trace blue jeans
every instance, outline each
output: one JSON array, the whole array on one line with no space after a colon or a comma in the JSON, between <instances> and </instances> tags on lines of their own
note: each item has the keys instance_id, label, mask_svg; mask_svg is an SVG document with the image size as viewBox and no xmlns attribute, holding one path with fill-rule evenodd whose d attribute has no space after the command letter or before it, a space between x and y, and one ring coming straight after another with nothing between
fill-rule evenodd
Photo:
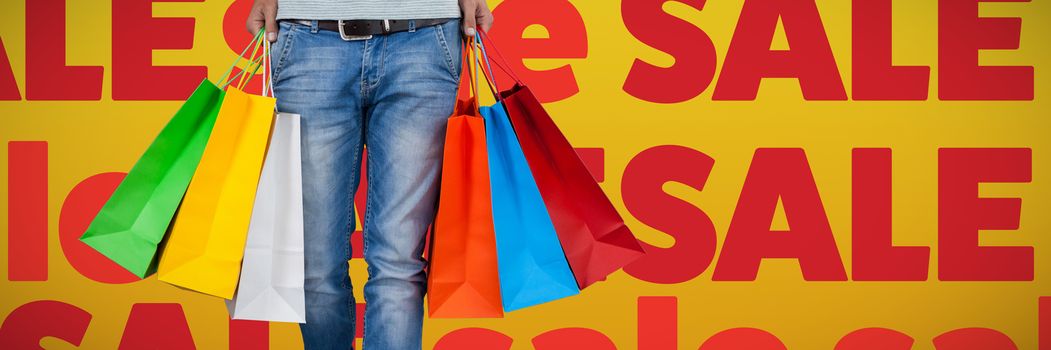
<instances>
[{"instance_id":1,"label":"blue jeans","mask_svg":"<svg viewBox=\"0 0 1051 350\"><path fill-rule=\"evenodd\" d=\"M352 349L355 338L355 302L347 267L351 256L349 236L355 229L354 198L360 178L363 146L368 145L367 170L368 195L363 225L364 255L370 279L363 285L366 302L363 348L371 350L421 349L426 260L422 258L427 228L434 219L447 118L453 112L461 67L461 39L459 19L435 26L421 27L359 41L343 41L337 32L318 29L316 24L281 21L278 41L272 45L272 74L278 111L301 114L305 244L306 323L300 325L306 350Z\"/></svg>"}]
</instances>

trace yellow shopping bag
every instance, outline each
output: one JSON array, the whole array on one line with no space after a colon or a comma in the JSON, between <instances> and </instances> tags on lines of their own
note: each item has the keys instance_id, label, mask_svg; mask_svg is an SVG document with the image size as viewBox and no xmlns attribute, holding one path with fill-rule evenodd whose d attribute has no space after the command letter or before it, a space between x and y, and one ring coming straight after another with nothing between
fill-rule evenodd
<instances>
[{"instance_id":1,"label":"yellow shopping bag","mask_svg":"<svg viewBox=\"0 0 1051 350\"><path fill-rule=\"evenodd\" d=\"M238 281L256 189L274 116L276 100L271 97L248 94L242 91L252 71L241 77L238 87L230 87L220 108L215 125L179 210L158 265L158 279L174 285L228 299L232 298ZM257 70L269 53L265 50L258 62L251 62ZM264 87L268 72L264 68Z\"/></svg>"}]
</instances>

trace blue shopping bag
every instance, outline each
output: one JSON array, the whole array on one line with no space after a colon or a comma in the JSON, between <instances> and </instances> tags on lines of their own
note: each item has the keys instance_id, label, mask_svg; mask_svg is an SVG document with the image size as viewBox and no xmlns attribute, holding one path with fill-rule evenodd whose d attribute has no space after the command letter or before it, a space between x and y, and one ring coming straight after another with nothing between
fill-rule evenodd
<instances>
[{"instance_id":1,"label":"blue shopping bag","mask_svg":"<svg viewBox=\"0 0 1051 350\"><path fill-rule=\"evenodd\" d=\"M579 289L569 266L548 212L502 103L479 109L485 121L487 147L500 287L503 307L506 312L551 301L578 294Z\"/></svg>"}]
</instances>

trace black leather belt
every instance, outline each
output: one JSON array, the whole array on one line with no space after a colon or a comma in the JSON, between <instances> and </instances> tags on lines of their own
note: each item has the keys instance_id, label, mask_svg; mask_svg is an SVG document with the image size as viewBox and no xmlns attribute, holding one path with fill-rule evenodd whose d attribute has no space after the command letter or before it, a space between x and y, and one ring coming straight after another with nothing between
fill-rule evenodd
<instances>
[{"instance_id":1,"label":"black leather belt","mask_svg":"<svg viewBox=\"0 0 1051 350\"><path fill-rule=\"evenodd\" d=\"M406 31L410 29L410 22L414 22L412 27L419 28L441 24L457 18L435 18L437 19L389 20L317 20L319 29L339 32L341 36L344 40L362 40L371 38L374 35L378 35ZM311 21L305 20L296 20L296 22L309 25Z\"/></svg>"}]
</instances>

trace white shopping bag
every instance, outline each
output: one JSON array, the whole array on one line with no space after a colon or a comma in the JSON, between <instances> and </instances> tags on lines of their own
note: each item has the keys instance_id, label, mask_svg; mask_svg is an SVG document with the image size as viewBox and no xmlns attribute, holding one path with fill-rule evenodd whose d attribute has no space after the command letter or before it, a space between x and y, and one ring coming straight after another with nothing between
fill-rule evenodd
<instances>
[{"instance_id":1,"label":"white shopping bag","mask_svg":"<svg viewBox=\"0 0 1051 350\"><path fill-rule=\"evenodd\" d=\"M240 278L234 299L227 301L227 306L233 319L305 323L304 288L304 235L302 190L300 132L300 118L299 114L277 113L269 146L261 172L250 222Z\"/></svg>"}]
</instances>

